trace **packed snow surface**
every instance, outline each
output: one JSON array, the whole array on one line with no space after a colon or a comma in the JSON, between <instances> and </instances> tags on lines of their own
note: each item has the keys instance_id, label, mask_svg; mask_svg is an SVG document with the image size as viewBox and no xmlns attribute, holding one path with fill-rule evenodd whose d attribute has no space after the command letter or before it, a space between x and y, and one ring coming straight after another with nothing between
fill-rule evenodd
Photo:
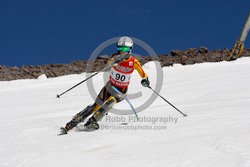
<instances>
[{"instance_id":1,"label":"packed snow surface","mask_svg":"<svg viewBox=\"0 0 250 167\"><path fill-rule=\"evenodd\" d=\"M162 166L177 167L250 167L250 58L242 58L232 62L206 63L185 66L179 65L163 68L163 84L160 94L189 116L184 117L159 97L145 110L138 113L139 121L135 121L133 113L129 115L118 115L112 112L100 122L100 130L93 132L84 132L80 131L82 124L76 129L63 136L57 136L60 127L65 125L74 115L88 105L94 103L86 84L81 85L64 95L60 99L56 98L56 94L60 93L86 78L86 74L72 75L48 79L43 75L39 79L8 81L0 82L0 167L47 167L90 166L97 167L101 166L116 167ZM153 92L140 85L140 76L134 71L128 94L142 93L137 99L129 99L136 109L143 104ZM149 77L153 88L157 79L154 61L143 66ZM104 84L104 73L100 73L93 79L95 90L98 93ZM114 109L131 109L126 100L114 106Z\"/></svg>"}]
</instances>

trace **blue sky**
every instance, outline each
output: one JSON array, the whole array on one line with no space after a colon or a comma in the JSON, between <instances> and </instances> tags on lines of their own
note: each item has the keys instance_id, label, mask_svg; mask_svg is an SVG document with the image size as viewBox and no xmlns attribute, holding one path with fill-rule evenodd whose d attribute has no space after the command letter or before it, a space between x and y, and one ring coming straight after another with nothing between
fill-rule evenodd
<instances>
[{"instance_id":1,"label":"blue sky","mask_svg":"<svg viewBox=\"0 0 250 167\"><path fill-rule=\"evenodd\" d=\"M159 54L170 53L171 50L176 49L196 48L204 45L210 49L225 48L232 48L241 31L250 10L250 0L241 1L237 0L147 0L140 1L132 0L121 1L107 0L23 0L0 0L0 65L16 66L59 63L67 63L77 60L87 59L97 46L106 40L114 37L126 35L134 37L142 40L149 44ZM108 54L116 51L115 45L104 52ZM250 48L250 40L248 36L245 47Z\"/></svg>"}]
</instances>

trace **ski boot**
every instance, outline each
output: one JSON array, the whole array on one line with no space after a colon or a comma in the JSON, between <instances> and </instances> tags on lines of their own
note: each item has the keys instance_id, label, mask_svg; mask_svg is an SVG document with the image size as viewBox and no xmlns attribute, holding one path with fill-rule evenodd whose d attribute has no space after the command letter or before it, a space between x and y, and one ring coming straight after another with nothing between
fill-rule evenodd
<instances>
[{"instance_id":1,"label":"ski boot","mask_svg":"<svg viewBox=\"0 0 250 167\"><path fill-rule=\"evenodd\" d=\"M84 131L88 131L86 132L97 130L99 129L99 125L94 117L91 117L86 123L84 126L85 127Z\"/></svg>"},{"instance_id":2,"label":"ski boot","mask_svg":"<svg viewBox=\"0 0 250 167\"><path fill-rule=\"evenodd\" d=\"M60 133L57 135L63 135L67 134L67 129L63 127L60 128Z\"/></svg>"},{"instance_id":3,"label":"ski boot","mask_svg":"<svg viewBox=\"0 0 250 167\"><path fill-rule=\"evenodd\" d=\"M60 130L60 134L58 135L62 135L67 134L67 132L77 126L78 122L76 120L72 119L71 121L67 123L65 127L61 127Z\"/></svg>"},{"instance_id":4,"label":"ski boot","mask_svg":"<svg viewBox=\"0 0 250 167\"><path fill-rule=\"evenodd\" d=\"M95 111L97 107L95 102L93 105L90 105L85 108L85 109L78 113L73 117L71 121L66 124L65 128L63 127L60 128L60 133L61 131L60 135L65 134L67 134L67 132L77 126L79 123L84 121L86 117L87 118L90 114L91 115L93 111Z\"/></svg>"}]
</instances>

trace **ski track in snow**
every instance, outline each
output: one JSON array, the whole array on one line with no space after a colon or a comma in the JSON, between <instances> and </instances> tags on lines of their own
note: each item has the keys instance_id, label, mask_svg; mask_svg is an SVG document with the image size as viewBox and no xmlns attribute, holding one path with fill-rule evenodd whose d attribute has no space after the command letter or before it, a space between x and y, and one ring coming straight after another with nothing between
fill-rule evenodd
<instances>
[{"instance_id":1,"label":"ski track in snow","mask_svg":"<svg viewBox=\"0 0 250 167\"><path fill-rule=\"evenodd\" d=\"M29 80L21 80L0 82L0 108L1 112L0 123L0 167L9 167L80 166L107 166L111 167L124 166L149 166L194 167L250 167L250 161L250 65L250 58L242 58L232 62L206 63L186 66L178 65L163 68L164 75L162 88L160 94L167 99L183 112L188 114L188 117L183 117L159 97L155 101L151 106L144 111L138 113L138 117L162 118L177 118L176 124L170 119L168 123L137 122L131 121L126 125L120 125L121 121L111 122L104 118L100 125L109 128L93 132L79 132L75 130L64 136L57 136L60 126L64 126L77 112L93 102L85 83L64 95L59 99L55 99L56 95L81 81L85 78L85 73L78 75L71 75L49 79L44 78ZM136 107L141 105L152 94L151 90L140 86L140 76L135 71L128 93L135 93L141 91L142 97L131 99L131 103ZM113 129L109 127L146 126L167 126L167 129L155 130L137 130ZM153 61L144 65L153 87L156 79ZM103 75L99 74L93 79L96 92L99 92L103 85ZM129 105L124 101L114 107L129 109ZM110 113L107 117L116 118L121 116ZM128 119L129 115L123 116Z\"/></svg>"}]
</instances>

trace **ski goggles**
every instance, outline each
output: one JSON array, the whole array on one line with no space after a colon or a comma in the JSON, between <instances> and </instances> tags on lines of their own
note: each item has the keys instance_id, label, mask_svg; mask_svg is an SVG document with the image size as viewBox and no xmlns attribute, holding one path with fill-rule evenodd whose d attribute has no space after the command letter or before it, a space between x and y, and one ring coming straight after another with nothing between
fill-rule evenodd
<instances>
[{"instance_id":1,"label":"ski goggles","mask_svg":"<svg viewBox=\"0 0 250 167\"><path fill-rule=\"evenodd\" d=\"M131 47L125 46L118 46L117 49L118 51L125 52L129 52L131 49Z\"/></svg>"}]
</instances>

